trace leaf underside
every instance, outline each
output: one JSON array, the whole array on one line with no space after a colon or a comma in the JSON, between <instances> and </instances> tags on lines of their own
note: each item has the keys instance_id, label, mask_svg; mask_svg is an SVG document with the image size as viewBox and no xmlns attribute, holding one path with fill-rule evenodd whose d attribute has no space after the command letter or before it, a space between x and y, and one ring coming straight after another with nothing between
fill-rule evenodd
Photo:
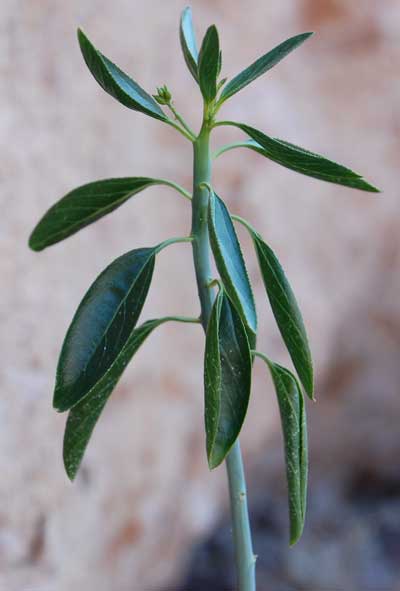
<instances>
[{"instance_id":1,"label":"leaf underside","mask_svg":"<svg viewBox=\"0 0 400 591\"><path fill-rule=\"evenodd\" d=\"M306 393L313 399L313 370L312 359L307 336L302 316L293 291L279 262L273 251L261 238L258 234L253 233L252 236L263 280L274 316L281 334Z\"/></svg>"},{"instance_id":2,"label":"leaf underside","mask_svg":"<svg viewBox=\"0 0 400 591\"><path fill-rule=\"evenodd\" d=\"M255 335L257 331L257 317L253 294L240 246L229 212L221 198L212 191L209 202L209 222L210 242L217 268L227 293L238 311L246 327Z\"/></svg>"},{"instance_id":3,"label":"leaf underside","mask_svg":"<svg viewBox=\"0 0 400 591\"><path fill-rule=\"evenodd\" d=\"M182 13L180 24L180 42L185 62L194 79L198 82L198 52L195 34L192 19L192 12L190 7L186 7Z\"/></svg>"},{"instance_id":4,"label":"leaf underside","mask_svg":"<svg viewBox=\"0 0 400 591\"><path fill-rule=\"evenodd\" d=\"M240 317L222 289L215 300L207 331L206 338L204 372L205 396L205 419L207 446L207 455L210 469L217 467L226 457L238 436L246 415L250 395L252 362L249 345L245 329Z\"/></svg>"},{"instance_id":5,"label":"leaf underside","mask_svg":"<svg viewBox=\"0 0 400 591\"><path fill-rule=\"evenodd\" d=\"M146 321L132 332L112 364L106 372L98 381L85 398L70 410L66 426L64 437L63 454L66 471L69 478L73 480L77 472L90 439L94 428L111 394L119 380L124 370L141 345L153 330L166 321L177 319L168 317Z\"/></svg>"},{"instance_id":6,"label":"leaf underside","mask_svg":"<svg viewBox=\"0 0 400 591\"><path fill-rule=\"evenodd\" d=\"M285 368L268 360L268 365L275 387L279 406L284 440L290 523L290 544L294 546L303 532L306 509L308 466L308 453L306 415L304 401L301 389L294 375Z\"/></svg>"},{"instance_id":7,"label":"leaf underside","mask_svg":"<svg viewBox=\"0 0 400 591\"><path fill-rule=\"evenodd\" d=\"M293 37L280 44L257 60L227 83L220 96L219 103L221 104L246 86L265 73L273 67L311 36L314 33L308 32Z\"/></svg>"},{"instance_id":8,"label":"leaf underside","mask_svg":"<svg viewBox=\"0 0 400 591\"><path fill-rule=\"evenodd\" d=\"M67 410L83 400L108 371L122 350L136 324L145 301L150 285L153 272L157 247L132 250L116 259L101 273L88 290L77 310L65 337L58 363L54 396L54 407L61 412Z\"/></svg>"},{"instance_id":9,"label":"leaf underside","mask_svg":"<svg viewBox=\"0 0 400 591\"><path fill-rule=\"evenodd\" d=\"M245 124L234 122L229 122L229 124L239 128L252 138L253 142L251 141L242 145L257 152L267 158L283 166L301 174L332 183L369 192L379 192L379 190L365 180L362 176L348 168L324 157L282 140L270 137L258 130Z\"/></svg>"},{"instance_id":10,"label":"leaf underside","mask_svg":"<svg viewBox=\"0 0 400 591\"><path fill-rule=\"evenodd\" d=\"M98 50L94 46L80 29L78 29L78 39L85 62L93 76L102 88L119 102L129 108L141 112L159 120L166 121L167 117L158 104L147 92Z\"/></svg>"},{"instance_id":11,"label":"leaf underside","mask_svg":"<svg viewBox=\"0 0 400 591\"><path fill-rule=\"evenodd\" d=\"M34 229L29 240L29 245L31 249L38 251L63 240L118 208L130 198L146 188L159 183L157 179L142 177L127 177L123 178L107 179L86 184L77 188L70 192L52 206L44 215Z\"/></svg>"}]
</instances>

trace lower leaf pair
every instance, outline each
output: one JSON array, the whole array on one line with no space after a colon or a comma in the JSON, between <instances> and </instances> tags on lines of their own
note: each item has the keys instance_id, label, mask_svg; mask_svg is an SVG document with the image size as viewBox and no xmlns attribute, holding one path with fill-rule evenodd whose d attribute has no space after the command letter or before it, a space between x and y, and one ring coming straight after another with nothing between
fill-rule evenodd
<instances>
[{"instance_id":1,"label":"lower leaf pair","mask_svg":"<svg viewBox=\"0 0 400 591\"><path fill-rule=\"evenodd\" d=\"M250 396L252 363L252 356L257 355L267 363L275 386L280 410L285 447L291 530L291 542L295 543L300 536L304 522L306 498L307 466L307 441L304 402L302 390L295 376L287 369L271 361L264 355L253 350L256 342L257 318L253 295L240 246L229 211L221 199L210 188L209 216L210 241L215 260L223 285L215 301L206 336L205 371L205 413L208 461L211 469L218 466L226 457L238 436L244 421ZM263 280L275 319L305 389L312 399L313 393L313 373L311 357L302 317L292 290L274 253L247 221L235 217L249 229L253 240Z\"/></svg>"},{"instance_id":2,"label":"lower leaf pair","mask_svg":"<svg viewBox=\"0 0 400 591\"><path fill-rule=\"evenodd\" d=\"M168 317L150 320L135 328L149 290L154 269L156 253L169 244L184 239L171 239L151 248L136 249L125 254L115 260L102 272L89 289L78 308L66 335L58 363L54 400L54 407L60 411L70 410L64 438L64 462L68 476L73 479L76 474L96 423L108 399L130 360L150 333L159 325L169 320L185 322L198 322L198 319L179 317Z\"/></svg>"},{"instance_id":3,"label":"lower leaf pair","mask_svg":"<svg viewBox=\"0 0 400 591\"><path fill-rule=\"evenodd\" d=\"M207 331L206 340L204 372L205 394L205 418L208 462L211 470L223 462L238 437L243 424L249 403L251 387L252 356L257 355L265 361L270 371L277 395L281 418L285 449L290 521L290 540L293 545L300 537L303 529L305 516L308 462L306 416L303 397L300 385L294 375L287 369L271 361L263 354L250 350L245 327L235 308L222 287L215 300Z\"/></svg>"}]
</instances>

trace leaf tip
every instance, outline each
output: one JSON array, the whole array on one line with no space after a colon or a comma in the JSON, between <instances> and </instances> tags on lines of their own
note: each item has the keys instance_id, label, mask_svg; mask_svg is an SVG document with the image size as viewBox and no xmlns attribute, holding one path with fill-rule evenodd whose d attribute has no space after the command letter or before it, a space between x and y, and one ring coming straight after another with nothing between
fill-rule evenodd
<instances>
[{"instance_id":1,"label":"leaf tip","mask_svg":"<svg viewBox=\"0 0 400 591\"><path fill-rule=\"evenodd\" d=\"M77 462L70 459L66 450L64 446L63 455L63 459L64 467L66 474L68 478L71 483L75 480L80 464L80 462L77 463Z\"/></svg>"},{"instance_id":2,"label":"leaf tip","mask_svg":"<svg viewBox=\"0 0 400 591\"><path fill-rule=\"evenodd\" d=\"M28 240L28 246L32 251L37 252L38 252L44 249L45 247L38 241L37 241L35 236L34 233L32 233Z\"/></svg>"},{"instance_id":3,"label":"leaf tip","mask_svg":"<svg viewBox=\"0 0 400 591\"><path fill-rule=\"evenodd\" d=\"M211 471L218 467L222 462L224 460L222 459L214 457L212 454L208 456L208 466L210 470Z\"/></svg>"},{"instance_id":4,"label":"leaf tip","mask_svg":"<svg viewBox=\"0 0 400 591\"><path fill-rule=\"evenodd\" d=\"M294 533L296 534L291 535L289 543L289 547L292 548L297 544L300 539L302 535L302 530L299 532Z\"/></svg>"},{"instance_id":5,"label":"leaf tip","mask_svg":"<svg viewBox=\"0 0 400 591\"><path fill-rule=\"evenodd\" d=\"M85 34L81 28L79 26L77 29L77 37L80 44L83 41L87 41L87 38Z\"/></svg>"}]
</instances>

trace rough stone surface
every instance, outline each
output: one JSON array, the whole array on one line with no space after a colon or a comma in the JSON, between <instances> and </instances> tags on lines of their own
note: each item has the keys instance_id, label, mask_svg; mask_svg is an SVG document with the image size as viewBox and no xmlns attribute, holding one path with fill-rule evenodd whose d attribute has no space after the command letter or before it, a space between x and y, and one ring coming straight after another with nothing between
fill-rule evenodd
<instances>
[{"instance_id":1,"label":"rough stone surface","mask_svg":"<svg viewBox=\"0 0 400 591\"><path fill-rule=\"evenodd\" d=\"M198 126L201 102L179 52L176 31L181 2L90 1L2 0L0 26L1 109L0 114L0 180L3 209L0 234L0 270L2 279L0 401L2 476L0 488L0 588L9 591L67 591L75 586L90 591L141 591L172 587L188 557L190 543L211 528L225 499L224 469L207 473L202 426L202 336L197 326L165 326L150 338L124 377L97 428L76 484L69 484L62 469L61 452L64 417L51 411L53 376L63 334L87 286L107 263L124 251L189 231L189 206L166 188L152 188L101 222L39 255L27 251L27 235L46 208L71 188L98 178L127 175L164 175L191 187L191 148L165 125L123 108L100 90L82 62L74 32L79 24L102 49L150 91L167 81L184 113ZM400 100L398 27L400 12L398 0L351 2L340 0L263 2L231 0L192 2L199 32L212 21L220 25L225 74L232 75L268 48L299 31L314 29L318 34L282 64L227 104L223 116L249 122L273 134L350 164L386 191L377 197L300 177L251 153L230 152L215 165L215 183L233 211L249 218L277 251L299 299L308 326L317 369L319 408L310 409L316 473L343 478L359 462L368 467L384 462L390 468L398 458L398 417L399 269L398 172L400 145ZM189 245L176 245L159 257L153 287L142 317L198 313ZM264 368L256 364L254 394L242 440L246 458L280 457L277 411ZM241 232L260 307L260 347L280 361L287 361L280 339L264 304L265 298L247 236ZM273 472L273 461L264 465L260 486ZM235 131L219 131L215 143L235 137Z\"/></svg>"}]
</instances>

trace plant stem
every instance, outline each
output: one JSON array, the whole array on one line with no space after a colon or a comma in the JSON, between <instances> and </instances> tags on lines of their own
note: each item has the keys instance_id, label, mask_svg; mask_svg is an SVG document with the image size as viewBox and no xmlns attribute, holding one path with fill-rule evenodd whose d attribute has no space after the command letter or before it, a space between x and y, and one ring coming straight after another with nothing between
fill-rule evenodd
<instances>
[{"instance_id":1,"label":"plant stem","mask_svg":"<svg viewBox=\"0 0 400 591\"><path fill-rule=\"evenodd\" d=\"M172 101L167 105L173 114L175 118L182 126L192 138L194 141L196 137L195 134L189 126L184 119L176 109Z\"/></svg>"},{"instance_id":2,"label":"plant stem","mask_svg":"<svg viewBox=\"0 0 400 591\"><path fill-rule=\"evenodd\" d=\"M255 577L255 569L256 557L253 553L251 531L249 521L247 503L247 491L239 440L237 440L231 450L226 460L226 464L228 477L231 509L233 528L233 534L236 566L237 566L238 587L239 591L254 591L256 586Z\"/></svg>"},{"instance_id":3,"label":"plant stem","mask_svg":"<svg viewBox=\"0 0 400 591\"><path fill-rule=\"evenodd\" d=\"M175 190L183 196L190 201L191 201L192 197L190 193L191 192L186 191L182 186L175 182L164 179L157 179L158 183L158 184L168 186L175 189Z\"/></svg>"},{"instance_id":4,"label":"plant stem","mask_svg":"<svg viewBox=\"0 0 400 591\"><path fill-rule=\"evenodd\" d=\"M167 118L164 122L174 128L185 137L192 142L193 142L195 138L188 132L177 123L173 120L171 118Z\"/></svg>"},{"instance_id":5,"label":"plant stem","mask_svg":"<svg viewBox=\"0 0 400 591\"><path fill-rule=\"evenodd\" d=\"M201 308L201 321L204 331L206 331L212 307L213 297L211 276L210 253L208 225L208 211L209 191L207 186L211 181L210 133L212 124L208 123L205 116L201 131L194 143L194 164L192 210L192 243L194 263ZM255 591L255 557L253 553L247 504L246 487L239 442L237 440L226 459L230 496L233 526L233 538L235 549L235 557L237 573L238 591Z\"/></svg>"},{"instance_id":6,"label":"plant stem","mask_svg":"<svg viewBox=\"0 0 400 591\"><path fill-rule=\"evenodd\" d=\"M212 307L212 292L209 286L212 278L211 271L209 248L208 217L208 210L209 192L207 188L200 186L204 183L209 183L211 179L211 161L209 139L210 141L210 131L207 125L203 125L198 137L194 143L194 160L192 206L192 231L193 241L192 245L195 270L199 296L201 307L201 318L204 331L206 331Z\"/></svg>"},{"instance_id":7,"label":"plant stem","mask_svg":"<svg viewBox=\"0 0 400 591\"><path fill-rule=\"evenodd\" d=\"M217 158L224 153L231 150L241 147L248 147L249 145L249 140L243 140L245 141L232 142L234 143L227 144L222 146L213 153L213 160Z\"/></svg>"}]
</instances>

